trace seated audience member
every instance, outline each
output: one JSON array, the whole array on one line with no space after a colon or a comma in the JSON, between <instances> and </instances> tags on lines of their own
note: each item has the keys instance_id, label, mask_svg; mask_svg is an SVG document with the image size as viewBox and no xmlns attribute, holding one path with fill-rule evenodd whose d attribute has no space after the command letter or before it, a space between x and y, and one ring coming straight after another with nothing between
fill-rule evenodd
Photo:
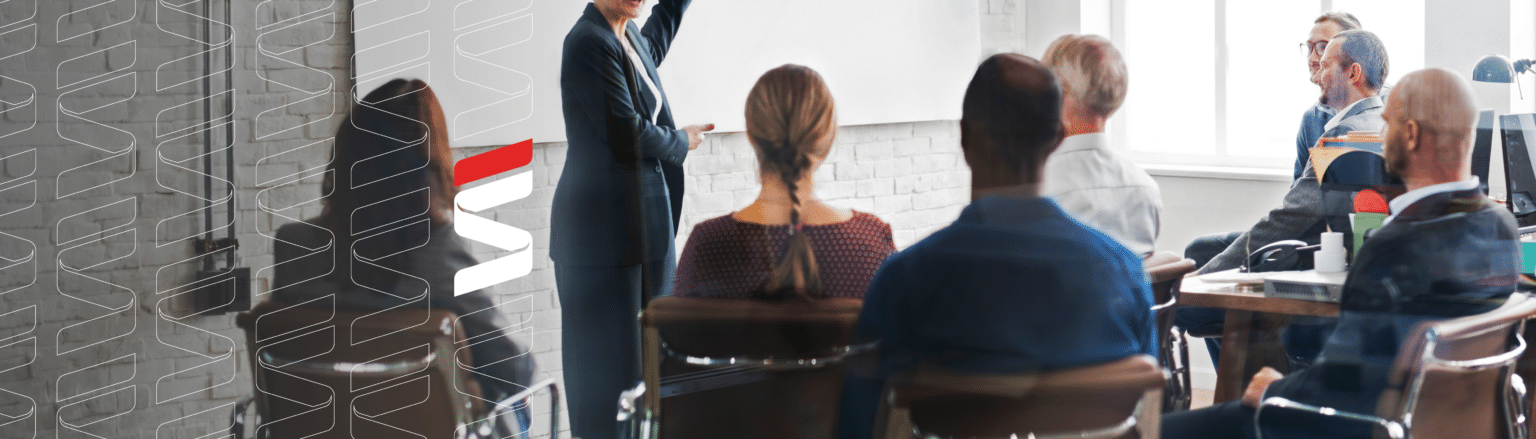
<instances>
[{"instance_id":1,"label":"seated audience member","mask_svg":"<svg viewBox=\"0 0 1536 439\"><path fill-rule=\"evenodd\" d=\"M955 222L887 260L871 283L857 327L857 337L880 341L877 366L868 372L852 368L845 387L840 426L842 437L869 438L885 381L895 372L921 365L973 372L1010 373L1053 370L1103 363L1138 354L1155 354L1156 346L1151 292L1139 258L1112 238L1075 220L1039 191L1046 159L1062 140L1061 91L1052 72L1039 62L1015 53L991 56L980 65L964 96L960 143L972 177L972 201Z\"/></svg>"},{"instance_id":2,"label":"seated audience member","mask_svg":"<svg viewBox=\"0 0 1536 439\"><path fill-rule=\"evenodd\" d=\"M1383 101L1378 95L1387 74L1389 65L1385 47L1375 34L1360 29L1337 33L1327 46L1314 79L1322 88L1321 100L1337 112L1324 126L1323 137L1337 137L1356 131L1378 132L1383 124L1381 116ZM1318 174L1309 161L1304 168L1302 178L1294 181L1279 207L1271 211L1248 231L1242 233L1222 251L1200 267L1198 273L1205 274L1239 268L1252 252L1266 245L1283 240L1301 240L1315 245L1326 228L1325 208ZM1320 342L1317 338L1323 327L1316 324L1296 325L1287 334L1286 344L1292 359L1301 364L1311 361ZM1187 307L1177 311L1176 325L1187 330L1220 327L1225 317L1224 311L1207 308ZM1208 340L1214 363L1220 348ZM1309 265L1297 269L1311 269Z\"/></svg>"},{"instance_id":3,"label":"seated audience member","mask_svg":"<svg viewBox=\"0 0 1536 439\"><path fill-rule=\"evenodd\" d=\"M403 306L450 310L457 314L466 339L483 340L470 345L472 358L482 374L475 375L484 398L495 401L523 390L532 380L535 366L526 348L517 345L505 330L510 324L495 308L497 302L484 290L454 296L455 272L478 263L451 225L456 190L444 116L433 91L421 80L394 79L368 94L342 123L335 138L334 155L323 183L323 212L315 219L281 226L275 235L274 298L295 305L332 295L337 307L365 310L386 310ZM308 249L321 248L335 241L319 262ZM526 409L517 414L526 429Z\"/></svg>"},{"instance_id":4,"label":"seated audience member","mask_svg":"<svg viewBox=\"0 0 1536 439\"><path fill-rule=\"evenodd\" d=\"M1359 20L1351 14L1344 12L1327 12L1316 18L1304 46L1307 56L1309 70L1313 84L1322 85L1318 76L1326 46L1338 33L1362 28ZM1293 181L1301 177L1310 158L1310 148L1314 147L1325 131L1324 127L1337 113L1333 107L1327 104L1327 99L1324 95L1317 102L1313 103L1303 115L1297 134L1297 154L1293 169ZM1385 96L1385 85L1381 94Z\"/></svg>"},{"instance_id":5,"label":"seated audience member","mask_svg":"<svg viewBox=\"0 0 1536 439\"><path fill-rule=\"evenodd\" d=\"M1394 358L1410 328L1425 321L1464 316L1489 311L1515 290L1519 264L1518 232L1509 210L1483 196L1469 164L1471 134L1477 109L1470 86L1456 73L1441 69L1425 69L1408 74L1398 84L1383 116L1386 122L1384 154L1391 171L1402 178L1410 191L1390 201L1391 217L1365 241L1351 268L1343 291L1340 320L1315 364L1279 379L1273 370L1262 371L1240 402L1229 402L1198 410L1165 415L1162 436L1180 438L1237 438L1254 436L1254 407L1263 398L1280 396L1297 402L1363 414L1374 414ZM1369 424L1310 418L1280 425L1264 424L1265 437L1371 437Z\"/></svg>"},{"instance_id":6,"label":"seated audience member","mask_svg":"<svg viewBox=\"0 0 1536 439\"><path fill-rule=\"evenodd\" d=\"M1338 33L1325 50L1317 77L1323 89L1323 100L1338 112L1325 124L1323 137L1341 136L1354 131L1376 132L1382 128L1382 102L1378 93L1388 72L1388 57L1384 46L1376 35L1367 31L1356 30ZM1325 227L1317 172L1308 162L1302 178L1294 182L1279 208L1273 210L1223 251L1199 270L1201 274L1238 268L1252 251L1279 240L1297 239L1316 243Z\"/></svg>"},{"instance_id":7,"label":"seated audience member","mask_svg":"<svg viewBox=\"0 0 1536 439\"><path fill-rule=\"evenodd\" d=\"M1330 12L1317 17L1303 46L1306 53L1310 79L1315 84L1321 85L1318 73L1321 67L1322 56L1330 40L1340 32L1359 29L1361 24L1352 14L1341 12ZM1304 112L1296 138L1297 153L1293 171L1293 181L1300 179L1310 159L1310 148L1314 147L1323 134L1325 125L1336 115L1335 109L1325 103L1327 97L1321 96ZM1243 234L1239 232L1208 234L1197 238L1185 248L1185 257L1195 261L1199 268L1226 249ZM1381 95L1386 95L1386 86L1382 85Z\"/></svg>"},{"instance_id":8,"label":"seated audience member","mask_svg":"<svg viewBox=\"0 0 1536 439\"><path fill-rule=\"evenodd\" d=\"M756 201L737 212L704 221L694 227L681 255L673 294L678 296L723 298L776 297L792 283L811 297L863 297L869 281L886 257L895 250L890 226L873 215L828 205L816 197L813 174L830 152L838 128L833 97L820 75L806 66L785 65L766 72L750 91L746 106L746 133L760 163L761 191Z\"/></svg>"},{"instance_id":9,"label":"seated audience member","mask_svg":"<svg viewBox=\"0 0 1536 439\"><path fill-rule=\"evenodd\" d=\"M1067 136L1047 160L1041 194L1051 198L1064 210L1087 225L1105 233L1142 258L1152 255L1158 234L1161 202L1158 185L1146 172L1110 147L1105 128L1106 122L1123 103L1127 89L1127 71L1121 55L1108 40L1098 36L1065 35L1055 40L1047 49L1041 61L1053 71L1063 88L1062 118Z\"/></svg>"}]
</instances>

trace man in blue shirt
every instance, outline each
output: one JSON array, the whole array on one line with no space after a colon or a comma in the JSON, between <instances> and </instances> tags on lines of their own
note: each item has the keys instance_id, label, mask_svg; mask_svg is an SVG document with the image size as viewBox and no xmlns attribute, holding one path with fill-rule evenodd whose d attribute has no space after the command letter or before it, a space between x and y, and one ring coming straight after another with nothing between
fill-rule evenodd
<instances>
[{"instance_id":1,"label":"man in blue shirt","mask_svg":"<svg viewBox=\"0 0 1536 439\"><path fill-rule=\"evenodd\" d=\"M877 367L853 370L845 389L840 430L844 438L865 438L871 435L886 379L894 373L921 365L981 373L1008 373L1055 370L1104 363L1137 354L1156 354L1151 292L1139 258L1105 234L1079 223L1049 199L1039 196L1045 160L1062 141L1061 90L1052 72L1034 59L1015 54L998 54L982 62L964 97L961 131L962 151L971 170L973 201L953 224L888 259L871 282L856 333L861 338L880 341Z\"/></svg>"}]
</instances>

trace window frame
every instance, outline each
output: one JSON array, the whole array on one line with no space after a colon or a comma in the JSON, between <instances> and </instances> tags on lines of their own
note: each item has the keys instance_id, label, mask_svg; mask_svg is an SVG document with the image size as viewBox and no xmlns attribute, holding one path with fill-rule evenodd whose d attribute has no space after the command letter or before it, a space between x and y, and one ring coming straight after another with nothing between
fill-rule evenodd
<instances>
[{"instance_id":1,"label":"window frame","mask_svg":"<svg viewBox=\"0 0 1536 439\"><path fill-rule=\"evenodd\" d=\"M1107 127L1111 146L1140 164L1154 166L1193 166L1219 168L1245 168L1261 170L1291 170L1294 163L1294 154L1285 157L1269 156L1237 155L1231 152L1228 136L1228 105L1230 54L1228 45L1227 6L1230 2L1244 0L1211 0L1213 4L1214 79L1212 84L1214 113L1211 128L1213 132L1213 152L1200 154L1138 151L1129 148L1127 120L1135 116L1123 106L1119 113L1108 121ZM1117 47L1126 47L1126 2L1143 0L1080 0L1081 5L1094 4L1080 7L1080 29L1085 33L1099 33L1106 28L1109 40ZM1332 0L1317 0L1314 16L1332 10ZM1275 121L1279 123L1299 127L1304 108L1297 108L1293 119ZM1108 14L1100 17L1088 16L1090 10Z\"/></svg>"}]
</instances>

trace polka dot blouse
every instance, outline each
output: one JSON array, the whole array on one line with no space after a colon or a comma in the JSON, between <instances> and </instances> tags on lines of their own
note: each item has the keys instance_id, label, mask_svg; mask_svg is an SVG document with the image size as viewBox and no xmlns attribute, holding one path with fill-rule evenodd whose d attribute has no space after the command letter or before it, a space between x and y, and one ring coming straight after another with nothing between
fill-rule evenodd
<instances>
[{"instance_id":1,"label":"polka dot blouse","mask_svg":"<svg viewBox=\"0 0 1536 439\"><path fill-rule=\"evenodd\" d=\"M766 282L772 265L785 252L790 236L790 225L765 225L740 221L728 214L699 223L694 228L684 248L676 273L674 295L685 297L746 298ZM812 246L826 292L833 297L862 298L870 281L878 268L895 249L890 226L871 214L855 211L852 218L841 223L801 226Z\"/></svg>"}]
</instances>

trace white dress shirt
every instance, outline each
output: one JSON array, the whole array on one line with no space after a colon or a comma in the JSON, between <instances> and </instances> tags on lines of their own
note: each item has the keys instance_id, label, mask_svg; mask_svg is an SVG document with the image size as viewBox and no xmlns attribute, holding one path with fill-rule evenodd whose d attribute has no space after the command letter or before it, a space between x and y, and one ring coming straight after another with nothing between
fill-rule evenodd
<instances>
[{"instance_id":1,"label":"white dress shirt","mask_svg":"<svg viewBox=\"0 0 1536 439\"><path fill-rule=\"evenodd\" d=\"M1338 111L1324 124L1324 133L1331 131L1342 123L1344 119L1354 115L1350 113L1355 107L1360 105L1365 102L1381 103L1380 96L1372 96L1364 98L1358 100ZM1371 99L1377 99L1374 101Z\"/></svg>"},{"instance_id":2,"label":"white dress shirt","mask_svg":"<svg viewBox=\"0 0 1536 439\"><path fill-rule=\"evenodd\" d=\"M1156 182L1143 170L1129 159L1108 147L1108 135L1101 133L1090 133L1067 137L1047 161L1042 190L1043 194L1054 199L1059 206L1081 222L1106 234L1142 258L1148 257L1153 253L1160 226L1161 195Z\"/></svg>"},{"instance_id":3,"label":"white dress shirt","mask_svg":"<svg viewBox=\"0 0 1536 439\"><path fill-rule=\"evenodd\" d=\"M1389 223L1398 213L1422 199L1435 194L1446 192L1462 191L1480 188L1480 179L1475 175L1466 180L1437 184L1413 190L1398 196L1389 202L1390 216L1383 221L1383 225Z\"/></svg>"},{"instance_id":4,"label":"white dress shirt","mask_svg":"<svg viewBox=\"0 0 1536 439\"><path fill-rule=\"evenodd\" d=\"M659 89L652 80L644 64L628 41L621 40L621 44L624 48L626 52L626 56L635 68L654 98L657 103L650 116L649 121L656 124L663 101ZM638 108L639 102L634 104Z\"/></svg>"}]
</instances>

